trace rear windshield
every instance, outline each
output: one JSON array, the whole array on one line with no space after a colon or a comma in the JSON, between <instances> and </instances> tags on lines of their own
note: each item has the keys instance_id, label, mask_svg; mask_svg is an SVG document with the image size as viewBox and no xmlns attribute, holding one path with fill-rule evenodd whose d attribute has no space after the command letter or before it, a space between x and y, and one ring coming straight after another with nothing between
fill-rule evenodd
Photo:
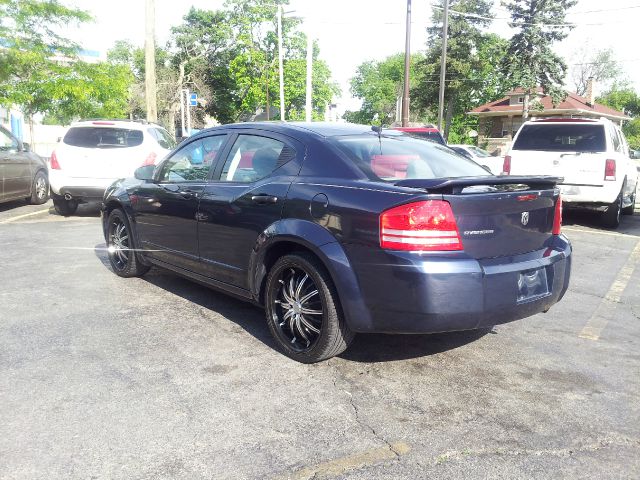
<instances>
[{"instance_id":1,"label":"rear windshield","mask_svg":"<svg viewBox=\"0 0 640 480\"><path fill-rule=\"evenodd\" d=\"M141 145L143 141L143 132L139 130L135 130L103 127L72 127L65 135L63 141L66 145L85 148L118 148L135 147Z\"/></svg>"},{"instance_id":2,"label":"rear windshield","mask_svg":"<svg viewBox=\"0 0 640 480\"><path fill-rule=\"evenodd\" d=\"M523 126L513 146L513 150L558 151L583 152L606 152L605 134L603 125L577 124L531 124Z\"/></svg>"},{"instance_id":3,"label":"rear windshield","mask_svg":"<svg viewBox=\"0 0 640 480\"><path fill-rule=\"evenodd\" d=\"M354 136L336 137L337 146L370 178L374 180L395 181L406 179L423 179L470 176L487 176L487 171L476 163L455 153L447 147L442 146L429 141L420 140L405 135L389 137L369 134Z\"/></svg>"},{"instance_id":4,"label":"rear windshield","mask_svg":"<svg viewBox=\"0 0 640 480\"><path fill-rule=\"evenodd\" d=\"M444 145L445 144L444 140L442 136L439 132L431 131L404 131L405 134L416 138L425 139L437 143Z\"/></svg>"}]
</instances>

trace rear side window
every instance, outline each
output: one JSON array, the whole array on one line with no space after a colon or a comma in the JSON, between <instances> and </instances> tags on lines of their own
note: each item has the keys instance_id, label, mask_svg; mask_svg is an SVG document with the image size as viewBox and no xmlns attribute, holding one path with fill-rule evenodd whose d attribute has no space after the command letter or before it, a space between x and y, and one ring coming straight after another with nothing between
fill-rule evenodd
<instances>
[{"instance_id":1,"label":"rear side window","mask_svg":"<svg viewBox=\"0 0 640 480\"><path fill-rule=\"evenodd\" d=\"M63 143L72 146L86 148L120 148L135 147L141 145L143 141L143 131L137 130L102 127L73 127L68 130L63 139Z\"/></svg>"},{"instance_id":2,"label":"rear side window","mask_svg":"<svg viewBox=\"0 0 640 480\"><path fill-rule=\"evenodd\" d=\"M537 125L532 124L523 126L513 146L513 150L556 151L585 152L602 152L606 151L605 131L603 125L577 124L543 124Z\"/></svg>"},{"instance_id":3,"label":"rear side window","mask_svg":"<svg viewBox=\"0 0 640 480\"><path fill-rule=\"evenodd\" d=\"M390 137L371 135L353 136L337 137L335 141L338 147L370 178L374 180L395 181L406 179L424 179L471 176L487 176L487 171L473 161L459 155L448 148L434 143L415 139L405 135Z\"/></svg>"},{"instance_id":4,"label":"rear side window","mask_svg":"<svg viewBox=\"0 0 640 480\"><path fill-rule=\"evenodd\" d=\"M159 128L149 128L148 131L158 143L162 148L170 150L176 147L176 142L166 130Z\"/></svg>"},{"instance_id":5,"label":"rear side window","mask_svg":"<svg viewBox=\"0 0 640 480\"><path fill-rule=\"evenodd\" d=\"M294 158L297 154L292 148L280 141L265 137L250 135L239 135L227 157L221 173L220 180L230 182L253 182L268 176L275 170Z\"/></svg>"}]
</instances>

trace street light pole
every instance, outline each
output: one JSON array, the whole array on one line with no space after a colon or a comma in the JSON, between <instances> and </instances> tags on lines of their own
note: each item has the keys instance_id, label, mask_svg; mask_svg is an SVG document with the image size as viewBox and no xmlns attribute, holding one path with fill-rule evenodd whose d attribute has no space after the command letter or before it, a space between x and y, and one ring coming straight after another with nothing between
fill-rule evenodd
<instances>
[{"instance_id":1,"label":"street light pole","mask_svg":"<svg viewBox=\"0 0 640 480\"><path fill-rule=\"evenodd\" d=\"M283 64L282 27L282 6L278 4L277 11L278 42L279 77L280 101L280 117L281 121L285 121L284 91Z\"/></svg>"},{"instance_id":2,"label":"street light pole","mask_svg":"<svg viewBox=\"0 0 640 480\"><path fill-rule=\"evenodd\" d=\"M447 47L448 25L449 0L444 0L444 16L443 23L442 44L441 67L440 76L439 99L438 125L438 129L442 132L444 108L445 77L446 69L446 57Z\"/></svg>"},{"instance_id":3,"label":"street light pole","mask_svg":"<svg viewBox=\"0 0 640 480\"><path fill-rule=\"evenodd\" d=\"M410 43L411 21L411 0L407 0L406 27L405 53L404 74L403 98L402 101L402 126L407 128L409 121L409 86L410 64Z\"/></svg>"}]
</instances>

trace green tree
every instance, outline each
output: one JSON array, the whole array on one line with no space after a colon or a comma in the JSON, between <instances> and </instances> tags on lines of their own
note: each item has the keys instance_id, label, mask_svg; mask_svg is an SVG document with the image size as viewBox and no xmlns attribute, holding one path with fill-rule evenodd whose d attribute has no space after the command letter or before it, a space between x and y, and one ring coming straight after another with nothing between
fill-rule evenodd
<instances>
[{"instance_id":1,"label":"green tree","mask_svg":"<svg viewBox=\"0 0 640 480\"><path fill-rule=\"evenodd\" d=\"M49 104L48 100L37 87L44 81L50 83L52 78L59 74L62 67L55 57L59 56L72 59L77 51L77 45L55 32L70 24L84 22L90 19L89 15L81 10L68 8L56 0L1 0L0 5L0 37L3 43L0 53L0 104L5 106L20 105L28 117L37 112L44 112Z\"/></svg>"},{"instance_id":2,"label":"green tree","mask_svg":"<svg viewBox=\"0 0 640 480\"><path fill-rule=\"evenodd\" d=\"M228 123L252 117L258 109L264 109L268 106L279 107L276 17L277 5L289 3L281 0L275 3L271 0L229 0L225 5L225 10L211 11L193 9L185 16L183 24L173 29L174 37L172 42L177 52L173 65L184 65L184 75L178 74L182 85L192 83L206 98L204 111L222 123ZM285 105L287 118L298 118L304 107L304 70L306 66L306 36L297 30L301 22L298 18L284 17L283 22ZM314 62L313 88L314 118L320 118L325 106L337 92L337 87L330 80L330 72L327 64L318 58L319 53L316 45L313 52Z\"/></svg>"},{"instance_id":3,"label":"green tree","mask_svg":"<svg viewBox=\"0 0 640 480\"><path fill-rule=\"evenodd\" d=\"M623 112L628 115L635 118L624 123L622 129L631 148L636 149L640 149L640 95L627 83L614 84L610 89L597 99L597 102Z\"/></svg>"},{"instance_id":4,"label":"green tree","mask_svg":"<svg viewBox=\"0 0 640 480\"><path fill-rule=\"evenodd\" d=\"M384 125L390 125L395 121L397 101L402 94L404 74L404 54L398 53L380 61L366 61L357 68L356 74L351 80L351 92L353 96L361 100L362 104L359 110L345 112L344 119L352 123L371 124L375 121L380 122ZM420 54L413 54L411 58L410 71L410 81L413 87L417 82L417 65L421 63L424 57ZM415 99L411 98L410 113L412 121L421 121L426 113L421 110Z\"/></svg>"},{"instance_id":5,"label":"green tree","mask_svg":"<svg viewBox=\"0 0 640 480\"><path fill-rule=\"evenodd\" d=\"M567 96L563 86L567 66L563 59L553 52L553 43L565 38L572 27L565 22L566 11L577 3L577 0L503 0L503 5L509 10L512 19L509 25L517 31L511 38L504 68L504 72L512 87L522 87L524 91L523 119L528 117L530 96L539 85L552 98L555 105Z\"/></svg>"},{"instance_id":6,"label":"green tree","mask_svg":"<svg viewBox=\"0 0 640 480\"><path fill-rule=\"evenodd\" d=\"M622 72L619 64L616 60L612 49L607 49L595 50L591 47L587 45L576 51L571 57L575 63L572 67L570 75L574 86L574 91L579 95L585 95L589 79L593 79L601 86L604 84L609 84L619 78Z\"/></svg>"},{"instance_id":7,"label":"green tree","mask_svg":"<svg viewBox=\"0 0 640 480\"><path fill-rule=\"evenodd\" d=\"M444 135L447 139L452 134L459 141L478 121L466 117L466 112L481 102L496 99L495 95L504 93L504 77L496 72L496 66L502 62L506 51L506 42L496 35L483 33L483 29L490 25L492 16L491 9L493 4L492 0L451 0L450 5L455 14L451 14L449 19L444 107ZM442 47L442 34L443 12L440 7L434 7L432 18L433 26L428 29L428 49L425 57L419 68L419 78L417 87L411 92L422 108L435 113L438 107L439 93L440 62Z\"/></svg>"}]
</instances>

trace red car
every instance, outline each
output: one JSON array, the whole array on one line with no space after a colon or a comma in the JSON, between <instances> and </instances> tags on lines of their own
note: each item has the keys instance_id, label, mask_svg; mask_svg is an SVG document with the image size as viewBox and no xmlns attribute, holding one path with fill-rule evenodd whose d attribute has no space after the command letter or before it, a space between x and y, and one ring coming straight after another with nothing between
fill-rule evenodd
<instances>
[{"instance_id":1,"label":"red car","mask_svg":"<svg viewBox=\"0 0 640 480\"><path fill-rule=\"evenodd\" d=\"M424 139L438 143L442 145L447 145L441 133L435 126L431 125L427 125L422 127L393 127L394 130L402 131L409 135L417 138Z\"/></svg>"}]
</instances>

